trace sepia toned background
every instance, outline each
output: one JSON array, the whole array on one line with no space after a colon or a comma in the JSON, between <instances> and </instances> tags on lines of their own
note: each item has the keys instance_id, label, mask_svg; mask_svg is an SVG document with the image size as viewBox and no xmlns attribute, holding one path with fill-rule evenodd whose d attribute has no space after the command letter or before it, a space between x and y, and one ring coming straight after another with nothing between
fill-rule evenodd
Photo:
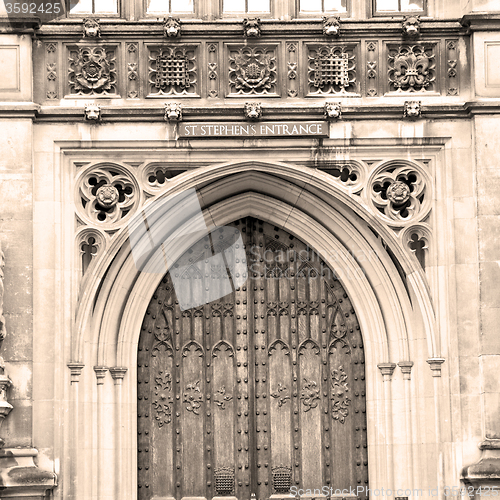
<instances>
[{"instance_id":1,"label":"sepia toned background","mask_svg":"<svg viewBox=\"0 0 500 500\"><path fill-rule=\"evenodd\" d=\"M43 24L28 12L13 16L0 4L0 242L4 256L1 400L0 498L176 500L219 496L287 498L287 488L358 487L391 490L393 496L450 496L451 488L483 489L500 483L500 285L500 65L500 6L497 0L213 0L195 1L85 0L68 6L66 15ZM165 212L169 198L195 188L207 230L228 226L241 230L249 261L264 267L249 271L245 286L186 314L177 307L174 291L167 290L175 264L190 262L186 247L171 245L168 260L156 246L145 256L145 269L135 264L130 234L138 230L146 212L154 219L177 218L165 237L184 235L199 257L204 254L183 203ZM316 123L327 134L187 137L180 132L190 125L236 125ZM325 279L301 277L299 261ZM145 354L157 342L161 360ZM186 287L194 286L195 273L187 274ZM293 252L307 248L303 262Z\"/></svg>"}]
</instances>

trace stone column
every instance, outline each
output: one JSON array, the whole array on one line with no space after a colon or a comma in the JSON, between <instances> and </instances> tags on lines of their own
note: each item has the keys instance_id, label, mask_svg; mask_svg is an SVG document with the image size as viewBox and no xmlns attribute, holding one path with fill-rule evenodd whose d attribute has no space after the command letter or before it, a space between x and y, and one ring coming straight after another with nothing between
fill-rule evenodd
<instances>
[{"instance_id":1,"label":"stone column","mask_svg":"<svg viewBox=\"0 0 500 500\"><path fill-rule=\"evenodd\" d=\"M386 455L387 477L387 485L384 487L394 490L394 469L393 446L392 417L392 396L391 383L392 377L396 364L394 363L381 363L377 365L381 372L383 377L384 387L384 398L385 406L384 410L385 416L385 429L387 453Z\"/></svg>"},{"instance_id":2,"label":"stone column","mask_svg":"<svg viewBox=\"0 0 500 500\"><path fill-rule=\"evenodd\" d=\"M110 372L114 380L115 388L115 430L116 434L115 439L115 448L117 457L123 456L127 455L123 449L122 430L123 426L122 421L122 382L127 371L127 367L116 367L110 368ZM123 469L121 461L118 457L115 462L116 469L115 474L115 495L117 499L124 498L123 493Z\"/></svg>"},{"instance_id":3,"label":"stone column","mask_svg":"<svg viewBox=\"0 0 500 500\"><path fill-rule=\"evenodd\" d=\"M411 405L412 405L411 382L411 370L414 362L409 361L402 361L398 363L403 375L404 393L404 402L405 421L407 441L407 463L412 465L411 473L408 469L408 486L413 488L417 486L417 481L416 476L418 473L417 461L416 460L418 454L414 453L414 442L412 428L413 430L412 419L412 410Z\"/></svg>"}]
</instances>

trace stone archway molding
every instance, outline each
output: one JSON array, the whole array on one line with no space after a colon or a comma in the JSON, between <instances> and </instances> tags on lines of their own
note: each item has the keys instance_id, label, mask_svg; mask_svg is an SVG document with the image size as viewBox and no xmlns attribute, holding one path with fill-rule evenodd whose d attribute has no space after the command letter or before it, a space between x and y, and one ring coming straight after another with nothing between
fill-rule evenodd
<instances>
[{"instance_id":1,"label":"stone archway molding","mask_svg":"<svg viewBox=\"0 0 500 500\"><path fill-rule=\"evenodd\" d=\"M393 400L390 381L397 361L406 366L414 360L416 371L423 369L427 357L438 357L433 311L422 272L400 246L395 236L362 203L338 188L327 174L302 167L251 162L203 167L173 180L169 189L155 199L160 212L162 199L186 189L196 187L207 226L222 226L245 216L260 218L281 227L312 246L329 266L336 271L355 308L358 316L365 344L367 384L368 452L370 467L370 486L389 487L412 485L417 481L409 472L412 461L425 460L424 449L420 452L410 446L404 449L405 459L394 460L399 434L410 437L420 417L414 413L419 406L406 400L400 415L393 415ZM83 419L92 421L86 427L97 439L98 471L106 470L106 464L114 464L114 498L136 498L136 353L142 320L151 297L164 274L140 272L136 268L128 239L128 229L122 229L95 267L95 274L82 292L73 345L73 363L94 367L97 378L97 418L91 414L88 403L95 401L95 385L88 370L75 396L76 406L84 404ZM102 409L108 366L114 382L115 413L112 421L106 418ZM75 489L87 489L92 478L75 467L79 477L75 478ZM147 265L156 270L164 255L158 251L149 257ZM407 278L406 286L384 245L389 246ZM104 485L102 473L97 479L98 495L109 494L109 486ZM116 453L103 447L110 435L114 437ZM176 230L179 236L191 222L184 221ZM85 438L74 429L74 440L83 444ZM400 379L394 388L408 390ZM128 227L135 231L139 222ZM176 248L168 250L174 257Z\"/></svg>"}]
</instances>

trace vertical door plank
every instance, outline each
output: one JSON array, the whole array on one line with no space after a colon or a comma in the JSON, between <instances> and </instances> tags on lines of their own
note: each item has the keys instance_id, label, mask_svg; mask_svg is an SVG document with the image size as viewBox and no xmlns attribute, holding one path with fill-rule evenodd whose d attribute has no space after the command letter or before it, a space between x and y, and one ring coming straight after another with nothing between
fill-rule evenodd
<instances>
[{"instance_id":1,"label":"vertical door plank","mask_svg":"<svg viewBox=\"0 0 500 500\"><path fill-rule=\"evenodd\" d=\"M183 496L205 496L206 489L205 484L205 474L206 466L204 458L204 447L205 391L203 358L203 348L197 343L191 340L182 350L181 371L182 369L181 384L182 394L180 395L181 403L182 466Z\"/></svg>"},{"instance_id":2,"label":"vertical door plank","mask_svg":"<svg viewBox=\"0 0 500 500\"><path fill-rule=\"evenodd\" d=\"M270 402L270 425L272 460L272 467L284 466L291 467L292 448L291 443L292 430L291 411L292 406L291 399L292 394L291 389L291 367L290 350L287 344L281 340L277 340L269 346L269 366L271 399Z\"/></svg>"},{"instance_id":3,"label":"vertical door plank","mask_svg":"<svg viewBox=\"0 0 500 500\"><path fill-rule=\"evenodd\" d=\"M213 374L212 381L212 394L213 422L214 476L225 472L221 469L231 469L234 475L235 458L234 447L235 432L234 425L235 403L235 382L234 351L232 346L227 341L221 341L213 347L212 354L213 358L212 363ZM216 494L222 495L234 493L225 491L217 491L217 482L215 480Z\"/></svg>"},{"instance_id":4,"label":"vertical door plank","mask_svg":"<svg viewBox=\"0 0 500 500\"><path fill-rule=\"evenodd\" d=\"M299 346L299 368L301 393L300 397L301 403L299 412L300 416L300 425L302 457L302 487L313 489L322 484L322 450L321 405L321 359L319 346L312 340L308 339Z\"/></svg>"}]
</instances>

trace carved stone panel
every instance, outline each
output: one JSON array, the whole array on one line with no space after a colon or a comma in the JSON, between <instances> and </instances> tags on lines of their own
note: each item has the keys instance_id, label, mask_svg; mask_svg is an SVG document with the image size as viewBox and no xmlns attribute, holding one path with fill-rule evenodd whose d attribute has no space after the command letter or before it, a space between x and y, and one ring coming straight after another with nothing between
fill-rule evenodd
<instances>
[{"instance_id":1,"label":"carved stone panel","mask_svg":"<svg viewBox=\"0 0 500 500\"><path fill-rule=\"evenodd\" d=\"M307 58L308 62L307 71L307 96L332 95L339 95L359 92L359 86L356 75L357 69L357 44L336 45L332 44L326 45L313 45L307 45Z\"/></svg>"},{"instance_id":2,"label":"carved stone panel","mask_svg":"<svg viewBox=\"0 0 500 500\"><path fill-rule=\"evenodd\" d=\"M370 97L375 97L379 95L379 80L380 74L379 61L379 42L376 40L370 40L365 42L365 50L366 64L365 73L366 91L366 95Z\"/></svg>"},{"instance_id":3,"label":"carved stone panel","mask_svg":"<svg viewBox=\"0 0 500 500\"><path fill-rule=\"evenodd\" d=\"M138 349L138 499L230 496L268 498L273 494L287 495L292 487L313 488L318 485L331 485L341 489L354 484L367 486L366 416L363 342L354 310L345 291L333 272L310 247L283 230L253 218L245 218L234 223L241 233L246 252L249 277L245 284L221 299L181 312L170 274L165 275L153 296L144 317ZM198 242L171 269L171 273L183 273L184 285L195 295L207 275L217 278L220 270L211 268L207 257L219 251L216 240L207 237Z\"/></svg>"},{"instance_id":4,"label":"carved stone panel","mask_svg":"<svg viewBox=\"0 0 500 500\"><path fill-rule=\"evenodd\" d=\"M388 74L389 92L407 93L422 92L439 92L436 69L436 44L409 45L405 44L403 45L387 45L388 56Z\"/></svg>"},{"instance_id":5,"label":"carved stone panel","mask_svg":"<svg viewBox=\"0 0 500 500\"><path fill-rule=\"evenodd\" d=\"M276 97L279 95L278 80L278 45L251 44L242 46L234 45L227 45L228 75L229 80L228 87L228 96L245 96L252 95Z\"/></svg>"},{"instance_id":6,"label":"carved stone panel","mask_svg":"<svg viewBox=\"0 0 500 500\"><path fill-rule=\"evenodd\" d=\"M287 42L286 46L287 60L287 97L298 97L299 87L300 87L299 76L298 64L299 56L299 42Z\"/></svg>"},{"instance_id":7,"label":"carved stone panel","mask_svg":"<svg viewBox=\"0 0 500 500\"><path fill-rule=\"evenodd\" d=\"M207 62L208 78L206 84L208 98L215 98L219 97L219 93L220 71L218 58L219 58L219 43L207 43Z\"/></svg>"},{"instance_id":8,"label":"carved stone panel","mask_svg":"<svg viewBox=\"0 0 500 500\"><path fill-rule=\"evenodd\" d=\"M139 66L139 43L127 43L126 46L127 69L126 84L126 97L130 99L135 99L139 98L140 81Z\"/></svg>"},{"instance_id":9,"label":"carved stone panel","mask_svg":"<svg viewBox=\"0 0 500 500\"><path fill-rule=\"evenodd\" d=\"M148 46L148 97L177 96L199 96L199 84L198 77L199 73L198 64L198 59L199 45L187 45Z\"/></svg>"},{"instance_id":10,"label":"carved stone panel","mask_svg":"<svg viewBox=\"0 0 500 500\"><path fill-rule=\"evenodd\" d=\"M459 94L460 90L459 58L459 48L458 50L459 41L455 39L445 40L446 48L446 95L451 96L455 96Z\"/></svg>"},{"instance_id":11,"label":"carved stone panel","mask_svg":"<svg viewBox=\"0 0 500 500\"><path fill-rule=\"evenodd\" d=\"M69 92L69 97L79 96L90 97L94 97L117 96L118 92L117 85L117 46L68 46L68 68L69 78L68 82Z\"/></svg>"},{"instance_id":12,"label":"carved stone panel","mask_svg":"<svg viewBox=\"0 0 500 500\"><path fill-rule=\"evenodd\" d=\"M50 100L54 100L59 98L58 85L59 85L58 70L57 66L58 64L58 44L54 42L50 42L45 44L46 54L46 68L47 72L46 77L47 80L46 85L46 98Z\"/></svg>"}]
</instances>

